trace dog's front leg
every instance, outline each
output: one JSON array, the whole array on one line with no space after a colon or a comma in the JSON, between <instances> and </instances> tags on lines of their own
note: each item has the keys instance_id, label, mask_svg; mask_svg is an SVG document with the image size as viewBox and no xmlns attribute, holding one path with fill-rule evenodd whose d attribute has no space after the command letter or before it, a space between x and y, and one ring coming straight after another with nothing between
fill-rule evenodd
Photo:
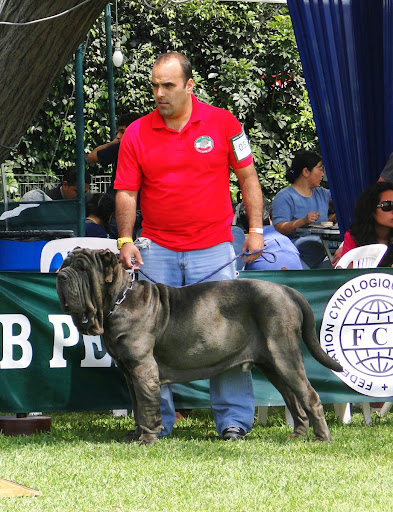
<instances>
[{"instance_id":1,"label":"dog's front leg","mask_svg":"<svg viewBox=\"0 0 393 512\"><path fill-rule=\"evenodd\" d=\"M137 403L138 411L138 427L143 431L139 439L142 444L153 444L157 441L158 436L162 429L160 407L160 392L159 373L157 365L153 358L139 364L133 368L132 375L133 385Z\"/></svg>"}]
</instances>

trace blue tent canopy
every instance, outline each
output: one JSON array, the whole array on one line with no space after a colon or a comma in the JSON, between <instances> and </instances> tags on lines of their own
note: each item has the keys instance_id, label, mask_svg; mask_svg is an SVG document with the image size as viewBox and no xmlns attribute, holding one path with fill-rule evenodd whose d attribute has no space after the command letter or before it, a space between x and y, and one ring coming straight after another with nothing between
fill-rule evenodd
<instances>
[{"instance_id":1,"label":"blue tent canopy","mask_svg":"<svg viewBox=\"0 0 393 512\"><path fill-rule=\"evenodd\" d=\"M361 192L370 184L377 180L393 148L392 97L393 79L393 0L288 0L288 5L300 54L323 157L341 232L349 229L354 205Z\"/></svg>"}]
</instances>

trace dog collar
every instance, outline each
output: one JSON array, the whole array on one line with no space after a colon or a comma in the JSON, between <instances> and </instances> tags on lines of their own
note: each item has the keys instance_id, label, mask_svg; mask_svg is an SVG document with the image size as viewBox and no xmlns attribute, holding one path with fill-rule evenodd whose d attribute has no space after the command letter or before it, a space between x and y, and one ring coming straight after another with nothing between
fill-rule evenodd
<instances>
[{"instance_id":1,"label":"dog collar","mask_svg":"<svg viewBox=\"0 0 393 512\"><path fill-rule=\"evenodd\" d=\"M128 292L129 291L131 290L133 286L133 282L135 281L135 274L133 266L132 269L127 270L128 274L129 274L128 279L128 285L124 290L124 291L120 293L112 308L108 313L107 316L110 316L114 311L116 307L117 306L121 304L125 299Z\"/></svg>"}]
</instances>

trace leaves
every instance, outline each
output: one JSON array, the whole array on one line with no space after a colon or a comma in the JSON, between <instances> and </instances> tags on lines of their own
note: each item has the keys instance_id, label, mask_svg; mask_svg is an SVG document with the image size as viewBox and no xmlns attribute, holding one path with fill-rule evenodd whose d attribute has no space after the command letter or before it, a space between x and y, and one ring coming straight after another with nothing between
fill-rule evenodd
<instances>
[{"instance_id":1,"label":"leaves","mask_svg":"<svg viewBox=\"0 0 393 512\"><path fill-rule=\"evenodd\" d=\"M116 114L126 111L150 112L154 107L150 81L152 64L159 54L171 50L185 53L192 61L196 86L195 91L199 99L231 111L243 124L249 136L260 181L266 196L270 198L285 185L285 171L291 160L293 152L301 148L317 148L317 137L290 18L286 7L259 3L228 3L209 0L183 3L150 1L157 9L149 9L145 3L137 1L120 2L118 6L119 31L125 62L121 68L114 68ZM7 162L8 176L11 170L28 173L62 174L64 168L75 163L75 131L74 64L70 62L59 77L48 98L17 149L12 152L12 162ZM105 21L102 15L92 29L85 43L84 68L84 99L85 153L110 139L108 90L105 54ZM232 176L231 191L235 198L238 188L236 179Z\"/></svg>"}]
</instances>

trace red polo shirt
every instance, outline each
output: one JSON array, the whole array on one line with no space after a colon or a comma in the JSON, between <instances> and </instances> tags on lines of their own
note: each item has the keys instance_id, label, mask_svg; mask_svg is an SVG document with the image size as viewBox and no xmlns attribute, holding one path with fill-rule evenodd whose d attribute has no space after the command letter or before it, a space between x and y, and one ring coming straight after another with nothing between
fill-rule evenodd
<instances>
[{"instance_id":1,"label":"red polo shirt","mask_svg":"<svg viewBox=\"0 0 393 512\"><path fill-rule=\"evenodd\" d=\"M179 132L167 127L157 109L153 112L133 122L126 130L121 142L114 188L120 190L137 190L141 187L141 207L143 219L143 235L164 247L179 252L210 247L226 241L232 241L231 226L233 214L229 189L229 165L234 169L242 169L253 162L250 146L239 122L229 111L201 103L192 95L193 108L191 118L185 127Z\"/></svg>"}]
</instances>

